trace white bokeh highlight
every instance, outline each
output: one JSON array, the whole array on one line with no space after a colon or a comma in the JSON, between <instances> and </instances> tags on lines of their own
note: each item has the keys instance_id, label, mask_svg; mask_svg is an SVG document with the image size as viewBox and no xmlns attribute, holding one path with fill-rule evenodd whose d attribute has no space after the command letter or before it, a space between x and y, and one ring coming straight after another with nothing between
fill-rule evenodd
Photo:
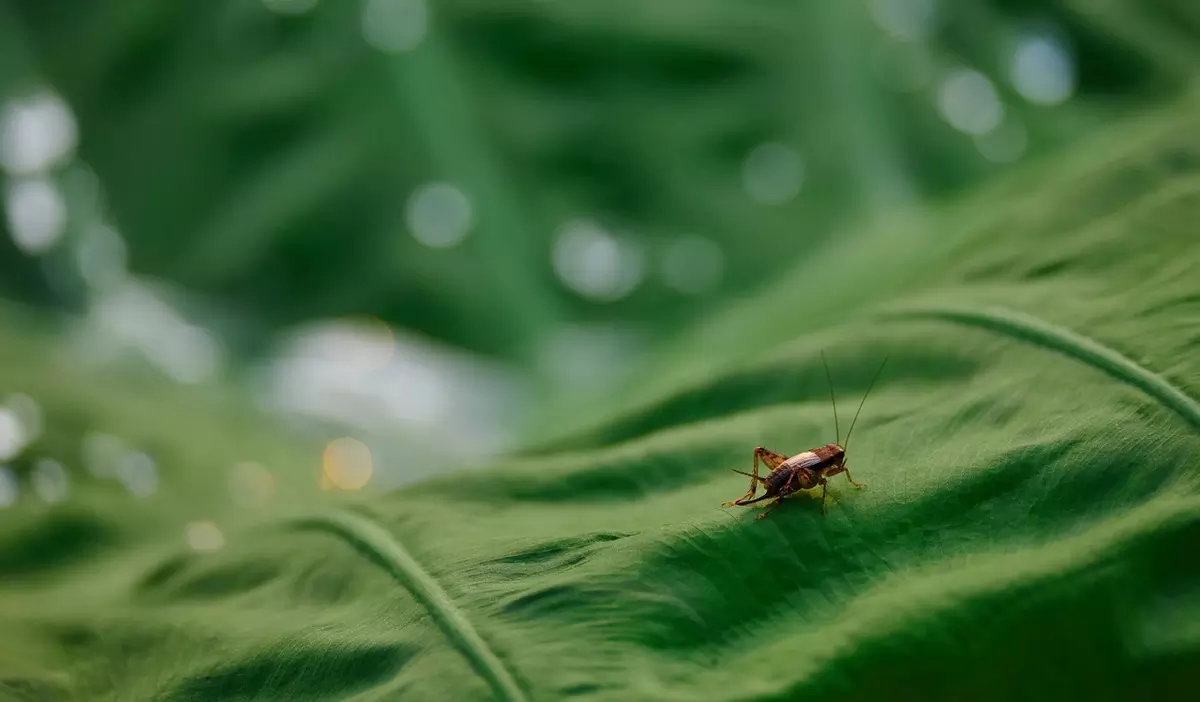
<instances>
[{"instance_id":1,"label":"white bokeh highlight","mask_svg":"<svg viewBox=\"0 0 1200 702\"><path fill-rule=\"evenodd\" d=\"M448 248L460 243L468 234L473 223L473 213L471 201L459 188L450 183L438 182L424 185L415 190L409 198L406 209L406 221L409 231L417 241L432 248Z\"/></svg>"},{"instance_id":2,"label":"white bokeh highlight","mask_svg":"<svg viewBox=\"0 0 1200 702\"><path fill-rule=\"evenodd\" d=\"M115 475L126 488L131 495L138 498L146 498L157 492L159 485L158 471L155 461L146 453L135 451L128 451L124 455L116 466Z\"/></svg>"},{"instance_id":3,"label":"white bokeh highlight","mask_svg":"<svg viewBox=\"0 0 1200 702\"><path fill-rule=\"evenodd\" d=\"M149 286L131 279L127 279L110 291L96 298L89 313L88 335L82 342L88 353L118 353L123 350L133 349L174 380L186 384L195 384L211 380L222 367L224 360L223 350L215 337L203 328L189 322Z\"/></svg>"},{"instance_id":4,"label":"white bokeh highlight","mask_svg":"<svg viewBox=\"0 0 1200 702\"><path fill-rule=\"evenodd\" d=\"M18 455L26 444L26 436L24 427L17 414L7 407L0 407L0 461L7 461Z\"/></svg>"},{"instance_id":5,"label":"white bokeh highlight","mask_svg":"<svg viewBox=\"0 0 1200 702\"><path fill-rule=\"evenodd\" d=\"M1061 104L1074 93L1076 80L1076 68L1073 56L1062 40L1049 34L1039 33L1029 33L1019 39L1013 54L1010 67L1010 77L1013 85L1020 94L1031 103L1048 106Z\"/></svg>"},{"instance_id":6,"label":"white bokeh highlight","mask_svg":"<svg viewBox=\"0 0 1200 702\"><path fill-rule=\"evenodd\" d=\"M10 394L4 401L3 408L12 413L20 424L23 444L27 445L33 442L41 435L43 428L43 414L40 405L30 396L20 393Z\"/></svg>"},{"instance_id":7,"label":"white bokeh highlight","mask_svg":"<svg viewBox=\"0 0 1200 702\"><path fill-rule=\"evenodd\" d=\"M613 234L596 222L588 219L577 219L566 222L558 231L553 244L552 257L553 270L564 285L584 297L601 302L615 301L628 295L640 284L644 276L644 256L642 250L629 237Z\"/></svg>"},{"instance_id":8,"label":"white bokeh highlight","mask_svg":"<svg viewBox=\"0 0 1200 702\"><path fill-rule=\"evenodd\" d=\"M263 407L287 415L335 423L361 436L395 436L398 430L437 444L438 454L477 455L490 452L506 441L515 410L524 404L524 388L508 367L480 356L432 342L418 335L393 329L378 318L315 320L280 336L281 345L256 373ZM381 459L379 480L387 481L399 475L394 461Z\"/></svg>"},{"instance_id":9,"label":"white bokeh highlight","mask_svg":"<svg viewBox=\"0 0 1200 702\"><path fill-rule=\"evenodd\" d=\"M34 175L52 168L74 152L78 137L76 122L70 109L60 97L51 91L43 91L24 98L13 99L5 103L0 114L0 166L11 175Z\"/></svg>"},{"instance_id":10,"label":"white bokeh highlight","mask_svg":"<svg viewBox=\"0 0 1200 702\"><path fill-rule=\"evenodd\" d=\"M51 249L61 238L67 222L67 206L59 189L51 180L44 178L34 178L10 183L5 191L5 209L10 233L17 248L29 255L40 255Z\"/></svg>"},{"instance_id":11,"label":"white bokeh highlight","mask_svg":"<svg viewBox=\"0 0 1200 702\"><path fill-rule=\"evenodd\" d=\"M429 10L425 0L364 0L361 18L361 30L366 43L377 50L387 53L401 53L415 50L426 37L429 27Z\"/></svg>"},{"instance_id":12,"label":"white bokeh highlight","mask_svg":"<svg viewBox=\"0 0 1200 702\"><path fill-rule=\"evenodd\" d=\"M340 320L313 324L294 332L271 367L271 404L292 413L328 418L348 424L376 422L394 422L431 428L447 420L450 410L450 390L432 358L417 349L400 349L392 332L386 325Z\"/></svg>"},{"instance_id":13,"label":"white bokeh highlight","mask_svg":"<svg viewBox=\"0 0 1200 702\"><path fill-rule=\"evenodd\" d=\"M983 135L995 129L1004 118L1004 109L994 85L988 77L978 71L967 68L959 68L950 72L940 84L937 95L937 107L942 118L957 130L972 135Z\"/></svg>"},{"instance_id":14,"label":"white bokeh highlight","mask_svg":"<svg viewBox=\"0 0 1200 702\"><path fill-rule=\"evenodd\" d=\"M790 146L779 142L769 142L757 146L748 153L743 163L742 176L744 190L755 200L765 205L782 205L794 199L800 191L805 177L805 164L800 154Z\"/></svg>"}]
</instances>

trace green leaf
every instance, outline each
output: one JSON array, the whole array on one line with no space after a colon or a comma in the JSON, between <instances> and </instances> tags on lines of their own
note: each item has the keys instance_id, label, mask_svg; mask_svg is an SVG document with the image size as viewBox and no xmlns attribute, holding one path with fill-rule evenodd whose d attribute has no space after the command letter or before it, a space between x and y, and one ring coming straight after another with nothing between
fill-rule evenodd
<instances>
[{"instance_id":1,"label":"green leaf","mask_svg":"<svg viewBox=\"0 0 1200 702\"><path fill-rule=\"evenodd\" d=\"M336 503L296 486L293 497L251 514L220 506L218 470L260 440L191 424L204 436L176 437L212 453L179 456L159 498L138 504L85 476L78 477L78 500L48 508L27 498L5 513L0 550L0 690L36 699L205 700L427 699L432 700L687 700L896 699L951 700L1184 698L1200 665L1200 476L1197 266L1200 262L1200 146L1195 96L1110 130L1075 151L941 209L853 233L797 268L777 286L684 339L625 405L483 470L455 471L400 491ZM790 454L835 440L820 352L829 358L844 427L883 358L891 359L862 413L847 454L861 491L834 477L826 516L802 493L759 521L756 510L718 507L743 492L755 445ZM224 531L224 549L192 552L168 525L196 518L196 504ZM171 437L145 428L169 401L124 419L148 440ZM313 474L298 457L283 484L309 485ZM59 386L50 372L23 378L32 393ZM74 552L30 551L29 543L62 543L67 533ZM184 417L213 417L212 412L176 401ZM58 394L88 395L82 378Z\"/></svg>"}]
</instances>

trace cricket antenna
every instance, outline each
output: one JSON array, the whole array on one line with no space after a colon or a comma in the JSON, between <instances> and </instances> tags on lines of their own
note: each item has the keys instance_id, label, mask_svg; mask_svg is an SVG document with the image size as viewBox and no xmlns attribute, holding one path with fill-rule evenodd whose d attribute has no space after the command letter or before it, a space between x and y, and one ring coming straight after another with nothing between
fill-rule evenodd
<instances>
[{"instance_id":1,"label":"cricket antenna","mask_svg":"<svg viewBox=\"0 0 1200 702\"><path fill-rule=\"evenodd\" d=\"M844 450L848 449L849 439L855 424L867 397L881 373L888 360L886 356L883 362L869 385L857 410L846 438L846 444L842 446Z\"/></svg>"},{"instance_id":2,"label":"cricket antenna","mask_svg":"<svg viewBox=\"0 0 1200 702\"><path fill-rule=\"evenodd\" d=\"M838 419L834 394L834 390L831 375L822 349L821 354L822 361L827 379L833 409L835 424L835 431L836 443L840 444L840 430L838 426Z\"/></svg>"}]
</instances>

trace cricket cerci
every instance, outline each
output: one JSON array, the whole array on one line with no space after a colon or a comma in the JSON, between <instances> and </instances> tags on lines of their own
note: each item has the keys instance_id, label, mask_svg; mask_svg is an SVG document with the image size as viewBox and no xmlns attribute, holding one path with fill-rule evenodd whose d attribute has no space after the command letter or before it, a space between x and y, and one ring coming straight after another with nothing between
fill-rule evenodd
<instances>
[{"instance_id":1,"label":"cricket cerci","mask_svg":"<svg viewBox=\"0 0 1200 702\"><path fill-rule=\"evenodd\" d=\"M847 435L845 447L841 443L832 379L823 352L821 356L828 382L835 423L835 442L799 453L789 457L757 446L753 454L753 473L733 469L734 473L750 476L749 491L738 499L726 502L722 506L742 506L774 498L774 502L757 519L764 518L780 505L787 496L799 490L809 490L818 486L822 487L821 504L821 514L826 515L825 505L828 479L840 473L845 473L848 483L863 489L866 484L855 482L851 477L846 464L846 451L852 431L868 395L887 362L886 357L864 394ZM765 477L759 477L760 461L772 471ZM760 497L754 497L760 483L765 487L765 494Z\"/></svg>"}]
</instances>

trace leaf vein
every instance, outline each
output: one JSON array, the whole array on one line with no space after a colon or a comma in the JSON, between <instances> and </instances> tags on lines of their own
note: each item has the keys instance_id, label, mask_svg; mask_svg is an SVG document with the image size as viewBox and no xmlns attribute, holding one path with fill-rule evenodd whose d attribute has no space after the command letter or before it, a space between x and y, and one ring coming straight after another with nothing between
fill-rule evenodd
<instances>
[{"instance_id":1,"label":"leaf vein","mask_svg":"<svg viewBox=\"0 0 1200 702\"><path fill-rule=\"evenodd\" d=\"M465 615L435 579L416 560L400 542L381 526L364 516L343 511L298 519L291 524L296 528L323 531L345 540L364 556L382 568L407 590L429 613L443 633L477 673L486 680L496 697L504 702L526 702L527 696L517 683L516 678L478 633Z\"/></svg>"},{"instance_id":2,"label":"leaf vein","mask_svg":"<svg viewBox=\"0 0 1200 702\"><path fill-rule=\"evenodd\" d=\"M895 308L880 313L883 318L920 318L944 321L990 330L1060 353L1104 372L1115 379L1143 392L1180 417L1194 428L1200 430L1200 403L1159 375L1120 353L1085 335L1043 319L1017 311L995 307L981 308L938 306Z\"/></svg>"}]
</instances>

